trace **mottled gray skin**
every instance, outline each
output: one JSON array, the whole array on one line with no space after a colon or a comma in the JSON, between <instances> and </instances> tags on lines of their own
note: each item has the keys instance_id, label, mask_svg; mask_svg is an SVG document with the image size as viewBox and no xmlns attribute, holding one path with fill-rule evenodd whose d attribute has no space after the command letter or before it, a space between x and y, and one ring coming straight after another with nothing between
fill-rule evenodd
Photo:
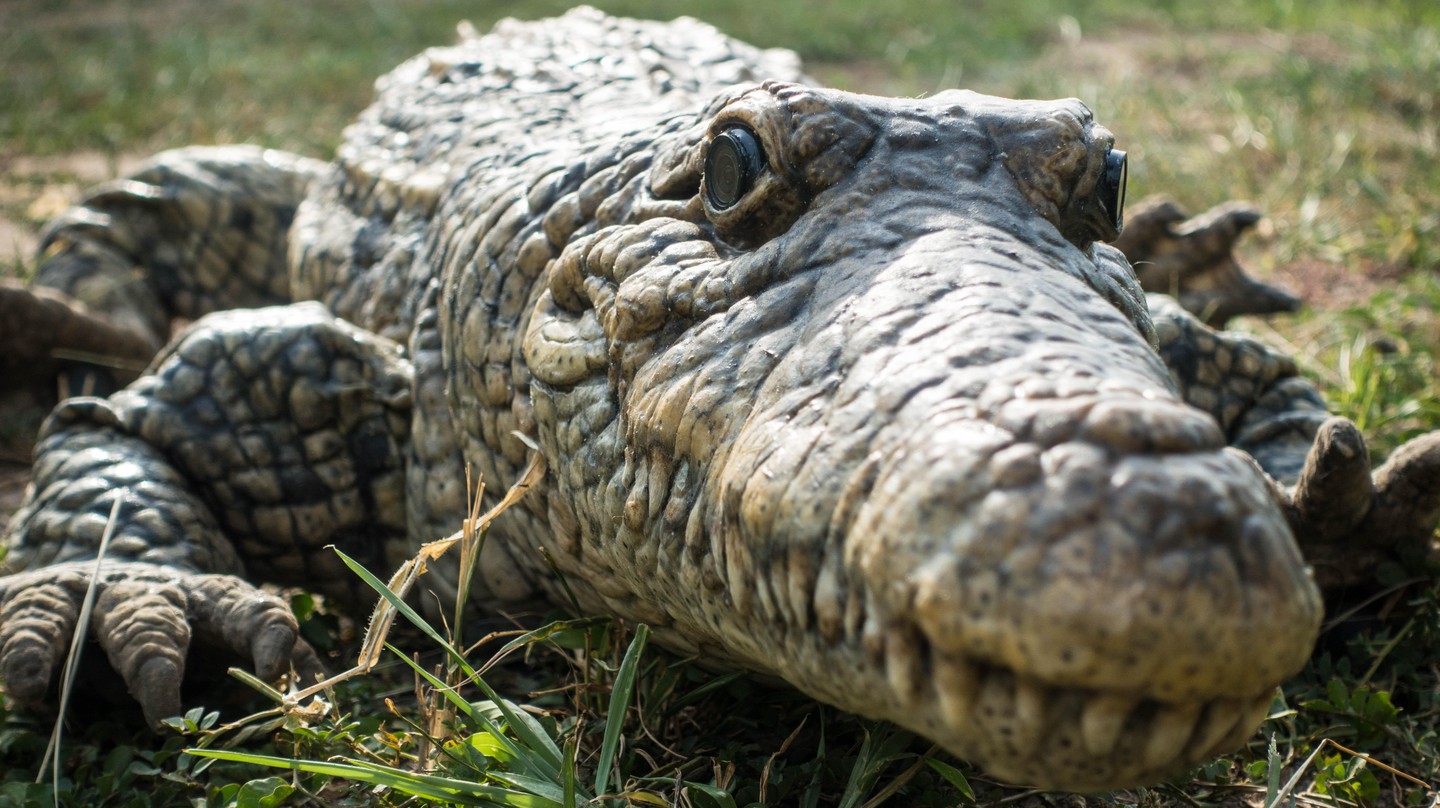
<instances>
[{"instance_id":1,"label":"mottled gray skin","mask_svg":"<svg viewBox=\"0 0 1440 808\"><path fill-rule=\"evenodd\" d=\"M915 729L1005 779L1080 791L1152 782L1239 744L1263 716L1277 684L1303 664L1317 632L1321 599L1293 538L1309 525L1303 477L1327 477L1333 463L1307 440L1348 433L1282 358L1169 309L1153 320L1129 264L1100 240L1116 235L1094 193L1112 138L1078 101L1018 102L954 91L923 99L885 99L803 87L792 55L751 49L693 21L637 24L584 10L541 24L502 23L493 35L425 53L389 74L330 169L262 150L192 150L161 156L175 180L133 192L181 201L209 173L304 196L227 196L225 216L196 204L189 239L134 237L134 224L50 232L50 262L92 255L74 276L139 298L118 320L182 296L202 309L227 307L223 286L322 302L207 316L155 359L149 374L109 399L70 399L49 420L38 451L33 495L8 532L12 577L0 578L0 667L13 696L42 702L74 625L74 608L113 501L123 498L103 590L145 601L93 629L152 720L175 711L190 631L252 656L261 673L314 665L287 612L246 581L299 583L346 598L354 587L323 544L384 567L461 523L467 462L497 491L517 480L532 439L549 465L546 479L496 524L482 560L476 598L487 603L558 594L543 545L585 608L648 623L670 647L778 676L822 700ZM748 194L726 211L708 203L702 169L711 137L740 123L760 137L767 165ZM255 223L290 218L285 259L262 271L234 250L209 249ZM163 257L202 264L163 284L129 271ZM1347 507L1369 514L1373 495L1365 468ZM88 200L91 219L129 201ZM1181 358L1174 379L1161 355Z\"/></svg>"}]
</instances>

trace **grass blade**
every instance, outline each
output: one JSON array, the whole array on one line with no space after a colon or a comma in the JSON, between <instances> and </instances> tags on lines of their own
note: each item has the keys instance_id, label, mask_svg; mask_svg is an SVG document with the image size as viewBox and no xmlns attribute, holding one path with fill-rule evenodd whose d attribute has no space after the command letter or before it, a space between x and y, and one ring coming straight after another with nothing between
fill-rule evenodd
<instances>
[{"instance_id":1,"label":"grass blade","mask_svg":"<svg viewBox=\"0 0 1440 808\"><path fill-rule=\"evenodd\" d=\"M63 725L73 690L74 678L77 673L99 587L100 574L121 508L127 498L123 490L115 499L97 549L94 568L90 582L85 593L61 676L60 703L52 734L38 770L36 782L40 783L46 769L53 761L52 778L52 793L57 801L60 793L60 761Z\"/></svg>"},{"instance_id":2,"label":"grass blade","mask_svg":"<svg viewBox=\"0 0 1440 808\"><path fill-rule=\"evenodd\" d=\"M578 733L569 738L566 743L562 772L562 801L566 808L571 808L579 804L577 800L578 792L576 781L576 759L578 755Z\"/></svg>"},{"instance_id":3,"label":"grass blade","mask_svg":"<svg viewBox=\"0 0 1440 808\"><path fill-rule=\"evenodd\" d=\"M348 760L343 762L303 760L229 750L189 749L185 753L194 756L325 775L373 785L385 786L400 792L439 801L481 806L511 806L515 808L555 808L559 804L533 795L473 782L411 772L377 764Z\"/></svg>"},{"instance_id":4,"label":"grass blade","mask_svg":"<svg viewBox=\"0 0 1440 808\"><path fill-rule=\"evenodd\" d=\"M474 680L487 695L505 717L508 725L524 745L517 744L488 716L476 708L453 688L418 665L407 656L390 646L391 650L467 717L477 722L500 742L515 759L526 764L527 774L553 782L559 781L559 749L534 719L499 696L478 678ZM552 751L556 760L551 759Z\"/></svg>"},{"instance_id":5,"label":"grass blade","mask_svg":"<svg viewBox=\"0 0 1440 808\"><path fill-rule=\"evenodd\" d=\"M399 596L361 564L335 547L334 551L346 566L373 589L403 616L439 645L461 668L469 676L474 676L475 672L468 664L461 653L452 645L432 626Z\"/></svg>"},{"instance_id":6,"label":"grass blade","mask_svg":"<svg viewBox=\"0 0 1440 808\"><path fill-rule=\"evenodd\" d=\"M711 799L718 808L738 808L733 795L718 787L713 785L690 782L686 781L685 788L687 792L698 792Z\"/></svg>"},{"instance_id":7,"label":"grass blade","mask_svg":"<svg viewBox=\"0 0 1440 808\"><path fill-rule=\"evenodd\" d=\"M464 674L498 707L517 736L533 749L543 755L552 776L558 775L561 765L561 755L559 749L528 715L522 715L488 685L468 663L462 654L400 597L362 565L336 548L335 552L345 564L408 620L443 648Z\"/></svg>"},{"instance_id":8,"label":"grass blade","mask_svg":"<svg viewBox=\"0 0 1440 808\"><path fill-rule=\"evenodd\" d=\"M503 714L509 726L524 743L544 756L548 771L557 777L562 765L562 756L559 748L532 717L520 710L516 709L512 703L502 697L483 679L476 677L473 682Z\"/></svg>"},{"instance_id":9,"label":"grass blade","mask_svg":"<svg viewBox=\"0 0 1440 808\"><path fill-rule=\"evenodd\" d=\"M669 716L679 712L685 708L704 699L709 694L727 686L734 681L748 677L750 673L743 670L736 670L709 678L704 682L692 688L688 689L665 706L665 715Z\"/></svg>"},{"instance_id":10,"label":"grass blade","mask_svg":"<svg viewBox=\"0 0 1440 808\"><path fill-rule=\"evenodd\" d=\"M558 801L558 786L525 778L502 774L495 779L505 780L513 778L519 781L515 784L521 791L464 780L403 770L365 760L347 760L350 765L384 776L399 775L408 781L438 789L459 789L461 793L467 793L472 789L483 789L485 794L477 794L484 798L501 800L502 804L532 806L536 808L563 808ZM540 790L532 790L530 785L521 783L534 783ZM556 796L552 797L543 792L553 791Z\"/></svg>"},{"instance_id":11,"label":"grass blade","mask_svg":"<svg viewBox=\"0 0 1440 808\"><path fill-rule=\"evenodd\" d=\"M600 755L598 760L595 791L597 795L606 794L611 772L614 767L619 738L632 695L640 658L650 633L648 626L641 624L636 627L635 636L626 652L616 676Z\"/></svg>"},{"instance_id":12,"label":"grass blade","mask_svg":"<svg viewBox=\"0 0 1440 808\"><path fill-rule=\"evenodd\" d=\"M911 756L905 750L911 736L893 726L876 722L864 731L864 738L840 804L844 808L855 808L865 803L867 795L884 769L897 760Z\"/></svg>"},{"instance_id":13,"label":"grass blade","mask_svg":"<svg viewBox=\"0 0 1440 808\"><path fill-rule=\"evenodd\" d=\"M933 758L929 758L924 762L938 773L949 783L967 800L973 802L975 798L974 792L967 779L961 771L948 764Z\"/></svg>"},{"instance_id":14,"label":"grass blade","mask_svg":"<svg viewBox=\"0 0 1440 808\"><path fill-rule=\"evenodd\" d=\"M554 781L546 780L527 776L511 772L491 771L488 775L493 779L542 798L553 802L557 806L567 805L573 808L574 802L564 803L565 797L563 786Z\"/></svg>"},{"instance_id":15,"label":"grass blade","mask_svg":"<svg viewBox=\"0 0 1440 808\"><path fill-rule=\"evenodd\" d=\"M513 638L492 654L498 659L521 647L548 640L552 637L567 632L590 628L610 622L611 618L606 616L551 621L543 626L523 633Z\"/></svg>"}]
</instances>

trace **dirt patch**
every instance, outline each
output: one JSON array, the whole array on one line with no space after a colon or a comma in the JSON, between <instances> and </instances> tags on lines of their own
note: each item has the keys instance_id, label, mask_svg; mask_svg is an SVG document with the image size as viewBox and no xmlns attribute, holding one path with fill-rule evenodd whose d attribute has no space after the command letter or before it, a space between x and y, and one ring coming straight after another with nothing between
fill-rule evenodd
<instances>
[{"instance_id":1,"label":"dirt patch","mask_svg":"<svg viewBox=\"0 0 1440 808\"><path fill-rule=\"evenodd\" d=\"M0 214L0 267L9 264L21 265L31 260L37 245L36 236L32 227L27 224L17 223Z\"/></svg>"},{"instance_id":2,"label":"dirt patch","mask_svg":"<svg viewBox=\"0 0 1440 808\"><path fill-rule=\"evenodd\" d=\"M3 182L14 185L17 181L50 178L61 178L84 184L96 183L124 174L133 173L145 160L147 156L138 154L115 154L98 151L81 151L67 154L46 156L18 155L0 159L0 171L4 176Z\"/></svg>"},{"instance_id":3,"label":"dirt patch","mask_svg":"<svg viewBox=\"0 0 1440 808\"><path fill-rule=\"evenodd\" d=\"M1124 29L1097 36L1075 36L1049 48L1039 59L1042 65L1066 75L1084 76L1108 87L1123 88L1138 80L1165 87L1178 94L1189 88L1211 89L1219 83L1233 83L1239 79L1268 76L1280 61L1297 56L1323 63L1342 63L1354 57L1345 47L1326 36L1265 29L1251 32L1209 32L1177 39L1172 31Z\"/></svg>"},{"instance_id":4,"label":"dirt patch","mask_svg":"<svg viewBox=\"0 0 1440 808\"><path fill-rule=\"evenodd\" d=\"M915 90L910 84L897 77L893 66L881 60L871 59L855 59L845 62L807 61L804 66L807 73L824 85L852 91L872 94L901 96L914 94Z\"/></svg>"},{"instance_id":5,"label":"dirt patch","mask_svg":"<svg viewBox=\"0 0 1440 808\"><path fill-rule=\"evenodd\" d=\"M1280 285L1300 297L1309 308L1334 310L1363 305L1377 293L1394 287L1408 272L1401 265L1371 262L1357 262L1353 264L1341 264L1311 260L1276 266L1269 277L1270 282Z\"/></svg>"}]
</instances>

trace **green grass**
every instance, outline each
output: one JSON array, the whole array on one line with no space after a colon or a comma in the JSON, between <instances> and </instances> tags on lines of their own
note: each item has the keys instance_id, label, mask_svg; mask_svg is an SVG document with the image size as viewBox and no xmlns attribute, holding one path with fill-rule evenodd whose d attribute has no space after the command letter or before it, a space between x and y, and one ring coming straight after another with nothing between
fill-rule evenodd
<instances>
[{"instance_id":1,"label":"green grass","mask_svg":"<svg viewBox=\"0 0 1440 808\"><path fill-rule=\"evenodd\" d=\"M1269 216L1240 256L1258 274L1301 291L1312 307L1297 316L1237 324L1292 352L1338 410L1362 426L1378 460L1405 439L1440 426L1440 3L1430 0L1301 0L942 2L938 0L778 0L766 3L720 1L683 8L756 45L795 47L822 81L849 89L913 95L958 85L1007 96L1081 96L1132 154L1132 199L1163 191L1194 211L1227 199L1250 198ZM35 226L52 208L35 201L56 188L70 193L85 175L70 159L78 153L116 160L188 143L250 141L324 157L368 98L374 77L427 45L449 42L461 18L483 29L502 15L540 16L564 10L564 0L508 2L162 0L148 5L102 0L13 0L0 7L0 218ZM617 710L612 694L629 642L615 626L566 624L526 646L526 664L502 664L485 676L503 694L540 712L543 733L560 749L577 792L628 791L633 804L677 799L688 805L862 805L888 796L892 805L955 805L1019 796L908 735L730 675L718 679L650 647L631 664L633 702ZM1237 753L1164 787L1097 798L1099 804L1213 805L1276 794L1316 750L1294 791L1310 804L1429 804L1425 790L1322 742L1328 738L1433 784L1440 780L1436 659L1440 659L1440 594L1411 584L1329 632L1308 669L1291 682L1259 736ZM214 736L215 718L200 710L181 723L190 734L158 740L103 722L72 743L63 761L62 796L76 805L269 804L322 788L318 804L398 804L395 792L179 755L180 746ZM339 716L247 741L245 752L324 759L338 755L404 768L437 749L439 771L481 782L483 737L514 732L507 721L490 729L455 705L458 734L440 738L423 718L438 702L415 696L411 670L396 658L376 677L341 689ZM6 712L0 725L0 805L49 805L48 786L29 783L47 731L25 714ZM611 12L658 18L680 13L674 2L596 2ZM24 274L24 264L0 254L0 274ZM431 640L410 643L443 662ZM467 705L489 698L467 690Z\"/></svg>"}]
</instances>

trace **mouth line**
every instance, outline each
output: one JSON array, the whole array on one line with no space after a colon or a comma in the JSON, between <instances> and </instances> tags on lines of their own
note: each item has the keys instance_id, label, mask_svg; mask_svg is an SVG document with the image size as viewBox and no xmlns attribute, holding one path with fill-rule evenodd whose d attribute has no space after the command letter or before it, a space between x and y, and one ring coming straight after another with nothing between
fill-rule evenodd
<instances>
[{"instance_id":1,"label":"mouth line","mask_svg":"<svg viewBox=\"0 0 1440 808\"><path fill-rule=\"evenodd\" d=\"M1133 692L1089 687L1070 687L1042 682L1000 666L947 654L934 662L913 706L917 727L937 738L951 738L950 749L995 775L1017 783L1082 792L1151 784L1237 747L1252 734L1273 703L1274 688L1249 696L1167 701ZM926 710L926 688L932 698Z\"/></svg>"}]
</instances>

